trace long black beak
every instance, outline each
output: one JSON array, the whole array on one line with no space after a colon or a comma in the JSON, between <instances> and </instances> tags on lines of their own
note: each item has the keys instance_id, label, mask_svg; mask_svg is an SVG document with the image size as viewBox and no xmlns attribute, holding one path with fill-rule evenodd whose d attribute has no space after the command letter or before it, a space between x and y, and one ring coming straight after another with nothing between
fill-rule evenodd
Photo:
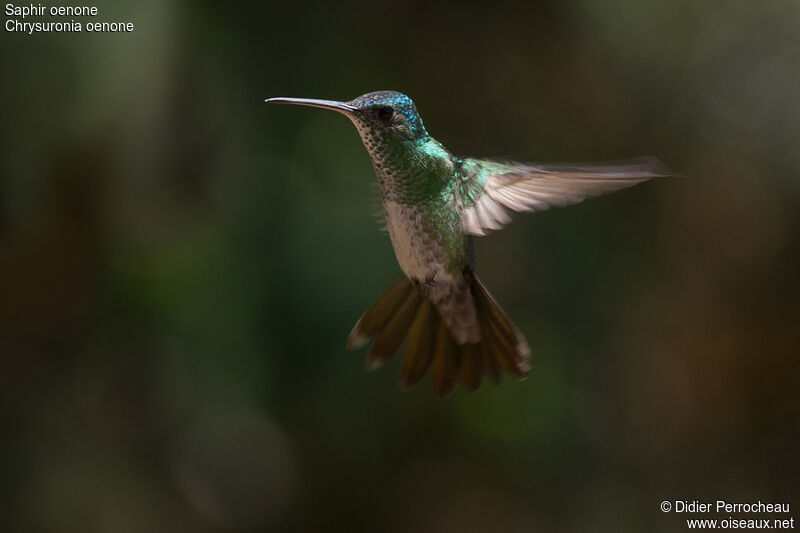
<instances>
[{"instance_id":1,"label":"long black beak","mask_svg":"<svg viewBox=\"0 0 800 533\"><path fill-rule=\"evenodd\" d=\"M269 98L264 101L267 103L272 103L291 104L308 106L333 110L348 115L356 111L356 108L343 102L319 99L292 98L288 97L278 97L276 98Z\"/></svg>"}]
</instances>

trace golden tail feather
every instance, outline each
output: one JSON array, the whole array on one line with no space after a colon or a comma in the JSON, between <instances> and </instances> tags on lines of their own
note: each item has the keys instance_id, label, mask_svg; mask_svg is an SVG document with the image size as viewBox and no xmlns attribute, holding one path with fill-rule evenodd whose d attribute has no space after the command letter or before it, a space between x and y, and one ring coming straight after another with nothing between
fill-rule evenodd
<instances>
[{"instance_id":1,"label":"golden tail feather","mask_svg":"<svg viewBox=\"0 0 800 533\"><path fill-rule=\"evenodd\" d=\"M441 397L451 393L459 376L468 392L477 390L486 374L496 383L500 382L502 369L520 380L529 369L529 348L523 336L473 273L468 271L467 276L477 315L481 335L479 342L458 344L436 308L415 283L403 276L377 299L375 304L359 319L348 338L347 348L357 348L376 338L367 356L367 369L377 368L398 351L405 338L406 344L401 373L401 380L404 386L409 387L417 383L430 368L435 389Z\"/></svg>"}]
</instances>

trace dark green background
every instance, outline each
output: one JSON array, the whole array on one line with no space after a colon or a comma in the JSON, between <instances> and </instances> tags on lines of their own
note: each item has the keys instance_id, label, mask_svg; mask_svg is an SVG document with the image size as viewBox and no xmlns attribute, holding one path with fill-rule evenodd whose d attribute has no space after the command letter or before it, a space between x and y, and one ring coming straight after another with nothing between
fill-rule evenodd
<instances>
[{"instance_id":1,"label":"dark green background","mask_svg":"<svg viewBox=\"0 0 800 533\"><path fill-rule=\"evenodd\" d=\"M775 501L800 506L798 358L800 248L800 3L787 1L551 1L481 7L432 3L234 3L151 1L98 3L102 21L133 21L133 34L2 34L0 235L0 528L4 531L327 531L372 532L684 531L686 516L660 512L661 500ZM519 217L508 228L476 243L480 275L528 338L534 353L530 379L437 400L427 380L409 392L398 391L398 360L371 375L364 371L363 352L346 352L343 343L357 317L399 273L387 236L376 229L372 167L351 123L332 112L262 104L270 95L348 99L379 88L401 90L414 98L430 132L456 154L550 161L598 160L653 154L687 177L659 180L566 209Z\"/></svg>"}]
</instances>

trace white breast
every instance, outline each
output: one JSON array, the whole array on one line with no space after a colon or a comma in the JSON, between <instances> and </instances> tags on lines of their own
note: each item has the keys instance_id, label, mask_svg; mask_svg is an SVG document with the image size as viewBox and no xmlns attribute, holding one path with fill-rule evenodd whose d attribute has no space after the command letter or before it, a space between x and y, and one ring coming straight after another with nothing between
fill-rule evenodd
<instances>
[{"instance_id":1,"label":"white breast","mask_svg":"<svg viewBox=\"0 0 800 533\"><path fill-rule=\"evenodd\" d=\"M396 257L401 268L408 277L421 281L425 280L437 272L441 273L445 269L442 261L440 245L430 232L430 222L418 208L390 201L384 201L384 208L387 229L389 233Z\"/></svg>"}]
</instances>

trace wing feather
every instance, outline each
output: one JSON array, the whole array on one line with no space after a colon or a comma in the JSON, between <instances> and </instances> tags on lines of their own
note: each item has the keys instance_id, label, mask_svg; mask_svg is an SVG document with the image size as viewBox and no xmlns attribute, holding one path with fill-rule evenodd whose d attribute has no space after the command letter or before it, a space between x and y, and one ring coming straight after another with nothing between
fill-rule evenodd
<instances>
[{"instance_id":1,"label":"wing feather","mask_svg":"<svg viewBox=\"0 0 800 533\"><path fill-rule=\"evenodd\" d=\"M674 175L672 171L653 157L645 157L623 161L595 164L523 164L471 159L464 160L464 174L470 176L469 193L465 197L473 200L466 201L462 217L464 230L472 235L484 235L487 231L499 229L512 220L506 210L539 212L552 207L561 207L574 204L588 198L612 192L635 185L655 177L664 177Z\"/></svg>"}]
</instances>

